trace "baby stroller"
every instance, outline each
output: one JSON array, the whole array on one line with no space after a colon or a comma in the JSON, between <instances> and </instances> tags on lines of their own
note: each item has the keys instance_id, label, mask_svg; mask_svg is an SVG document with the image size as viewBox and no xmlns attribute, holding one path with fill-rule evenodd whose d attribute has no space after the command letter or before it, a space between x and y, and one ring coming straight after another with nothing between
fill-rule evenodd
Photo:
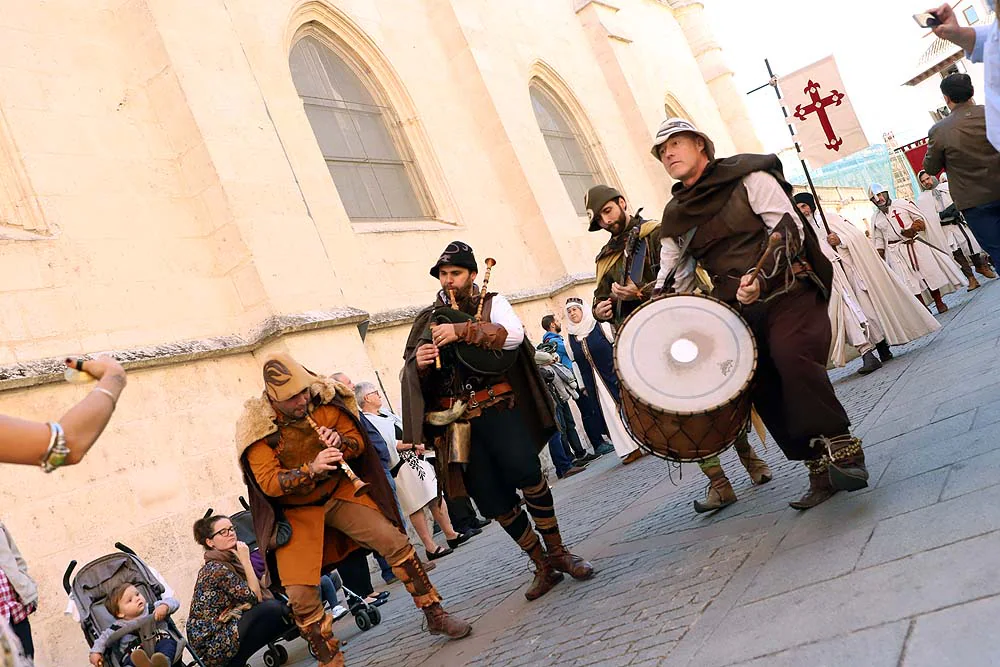
<instances>
[{"instance_id":1,"label":"baby stroller","mask_svg":"<svg viewBox=\"0 0 1000 667\"><path fill-rule=\"evenodd\" d=\"M132 549L120 543L115 543L116 552L101 557L81 567L76 576L72 576L77 564L76 559L70 562L63 576L63 586L79 614L79 620L88 645L92 646L102 632L115 623L123 626L112 635L107 645L111 647L105 654L105 664L111 667L121 667L124 657L117 648L117 640L126 634L134 634L140 637L142 648L151 655L157 638L154 616L149 614L133 621L125 622L115 619L105 606L106 596L117 586L124 583L134 584L148 602L161 599L166 591L165 585ZM177 643L177 651L173 664L191 667L205 665L190 647L172 619L168 617L166 621L170 635ZM192 657L190 662L182 661L185 650Z\"/></svg>"}]
</instances>

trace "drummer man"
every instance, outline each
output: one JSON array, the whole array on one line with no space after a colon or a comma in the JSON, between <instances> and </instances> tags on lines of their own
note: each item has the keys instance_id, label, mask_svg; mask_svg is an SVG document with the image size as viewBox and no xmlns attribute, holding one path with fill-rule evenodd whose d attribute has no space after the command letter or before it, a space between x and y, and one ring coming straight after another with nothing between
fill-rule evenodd
<instances>
[{"instance_id":1,"label":"drummer man","mask_svg":"<svg viewBox=\"0 0 1000 667\"><path fill-rule=\"evenodd\" d=\"M825 367L832 340L827 310L833 268L823 254L811 225L805 225L790 197L792 188L783 178L780 160L774 155L742 154L716 160L712 140L687 120L670 117L659 126L651 151L676 182L664 211L661 229L661 253L657 292L694 291L696 263L708 272L714 285L712 295L738 308L754 332L758 347L758 368L751 396L753 405L789 460L803 460L809 472L809 491L790 505L802 511L822 503L839 490L855 491L869 485L861 441L850 434L850 420L835 394ZM761 272L752 275L760 260Z\"/></svg>"},{"instance_id":2,"label":"drummer man","mask_svg":"<svg viewBox=\"0 0 1000 667\"><path fill-rule=\"evenodd\" d=\"M606 185L598 185L591 188L586 195L585 203L590 215L589 231L594 232L602 229L610 233L611 237L597 255L597 287L594 292L593 313L597 320L610 321L616 332L627 315L648 299L656 277L661 250L659 221L641 219L641 208L633 215L629 215L627 201L616 189ZM713 456L699 463L701 470L709 479L709 486L704 500L694 500L694 510L699 513L715 511L737 502L737 496L717 456ZM753 484L765 484L773 478L772 472L764 461L760 459L744 433L735 444L735 449ZM639 252L644 251L641 285L637 285L634 280L624 278L624 252L628 235L637 228ZM577 356L577 362L594 366L595 376L608 377L615 389L612 393L617 403L617 380L613 378L613 363L609 352L606 359L590 354L581 359ZM606 344L598 328L592 326L579 338Z\"/></svg>"}]
</instances>

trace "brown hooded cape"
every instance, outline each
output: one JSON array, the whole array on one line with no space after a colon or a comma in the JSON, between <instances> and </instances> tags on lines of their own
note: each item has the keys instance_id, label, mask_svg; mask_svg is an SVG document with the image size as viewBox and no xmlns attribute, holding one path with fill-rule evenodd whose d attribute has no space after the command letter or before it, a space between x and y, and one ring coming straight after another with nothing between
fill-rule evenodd
<instances>
[{"instance_id":1,"label":"brown hooded cape","mask_svg":"<svg viewBox=\"0 0 1000 667\"><path fill-rule=\"evenodd\" d=\"M688 188L678 181L672 188L672 199L665 205L660 228L661 236L678 239L697 226L707 222L720 213L730 200L736 188L741 186L743 178L753 172L760 171L766 172L775 178L790 198L793 188L784 178L781 162L776 155L740 154L710 161L699 180ZM833 267L823 253L814 229L793 206L802 223L804 234L803 248L805 256L828 295L832 283Z\"/></svg>"}]
</instances>

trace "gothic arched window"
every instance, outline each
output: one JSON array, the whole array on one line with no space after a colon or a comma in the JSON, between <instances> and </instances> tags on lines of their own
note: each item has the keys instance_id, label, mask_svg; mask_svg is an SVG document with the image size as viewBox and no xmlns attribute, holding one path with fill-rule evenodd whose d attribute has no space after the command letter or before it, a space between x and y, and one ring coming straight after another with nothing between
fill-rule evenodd
<instances>
[{"instance_id":1,"label":"gothic arched window","mask_svg":"<svg viewBox=\"0 0 1000 667\"><path fill-rule=\"evenodd\" d=\"M596 166L596 161L591 154L586 141L579 129L572 123L570 116L554 95L533 80L529 87L529 92L535 117L553 161L576 211L580 215L585 215L584 197L589 189L603 180Z\"/></svg>"},{"instance_id":2,"label":"gothic arched window","mask_svg":"<svg viewBox=\"0 0 1000 667\"><path fill-rule=\"evenodd\" d=\"M306 35L297 41L291 50L290 67L293 81L332 178L348 215L353 220L390 220L431 218L434 214L429 198L422 190L422 185L398 120L391 107L381 101L375 86L367 85L349 60L312 35Z\"/></svg>"}]
</instances>

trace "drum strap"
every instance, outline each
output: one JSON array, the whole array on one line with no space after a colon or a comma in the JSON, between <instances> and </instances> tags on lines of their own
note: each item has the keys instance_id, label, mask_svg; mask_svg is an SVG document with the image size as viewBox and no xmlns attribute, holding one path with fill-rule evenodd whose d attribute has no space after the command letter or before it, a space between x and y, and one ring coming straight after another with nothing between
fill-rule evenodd
<instances>
[{"instance_id":1,"label":"drum strap","mask_svg":"<svg viewBox=\"0 0 1000 667\"><path fill-rule=\"evenodd\" d=\"M687 250L698 228L695 226L680 237L679 250L678 258L675 264L666 277L663 284L664 291L673 284L675 274L678 268L685 259Z\"/></svg>"}]
</instances>

